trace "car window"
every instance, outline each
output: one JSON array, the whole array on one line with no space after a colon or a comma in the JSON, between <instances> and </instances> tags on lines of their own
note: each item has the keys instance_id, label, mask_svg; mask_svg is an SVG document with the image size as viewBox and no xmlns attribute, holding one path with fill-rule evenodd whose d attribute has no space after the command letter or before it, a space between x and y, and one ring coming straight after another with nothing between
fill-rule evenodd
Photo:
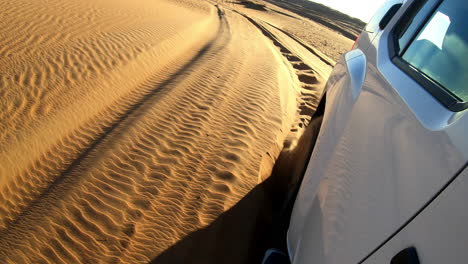
<instances>
[{"instance_id":1,"label":"car window","mask_svg":"<svg viewBox=\"0 0 468 264\"><path fill-rule=\"evenodd\" d=\"M426 0L423 0L414 2L408 12L404 18L408 19L407 23L404 23L404 27L400 29L400 32L398 36L398 47L406 47L411 40L414 35L418 30L421 24L423 24L427 17L431 12L434 6L434 3L430 3ZM399 54L401 54L399 49Z\"/></svg>"},{"instance_id":2,"label":"car window","mask_svg":"<svg viewBox=\"0 0 468 264\"><path fill-rule=\"evenodd\" d=\"M468 2L465 0L446 0L442 2L402 54L402 59L410 65L451 93L460 101L464 102L468 101L468 31L466 15L468 10Z\"/></svg>"},{"instance_id":3,"label":"car window","mask_svg":"<svg viewBox=\"0 0 468 264\"><path fill-rule=\"evenodd\" d=\"M462 111L468 108L468 87L463 85L468 82L468 34L468 30L464 25L468 19L465 19L464 14L468 13L468 3L463 0L414 0L407 8L397 24L392 30L389 45L389 54L392 59L393 63L415 80L442 104L450 110L455 112Z\"/></svg>"}]
</instances>

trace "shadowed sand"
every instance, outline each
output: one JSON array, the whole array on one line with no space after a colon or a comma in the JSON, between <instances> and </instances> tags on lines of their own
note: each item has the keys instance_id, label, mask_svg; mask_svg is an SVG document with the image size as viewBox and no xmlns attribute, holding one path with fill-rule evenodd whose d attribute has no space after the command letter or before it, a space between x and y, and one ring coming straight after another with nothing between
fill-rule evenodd
<instances>
[{"instance_id":1,"label":"shadowed sand","mask_svg":"<svg viewBox=\"0 0 468 264\"><path fill-rule=\"evenodd\" d=\"M0 0L3 15L0 28L0 263L162 263L173 253L186 261L185 255L173 251L192 237L198 237L189 245L193 250L203 241L218 244L217 252L226 252L233 244L238 246L238 255L231 263L255 258L250 251L266 199L251 199L251 209L239 211L249 198L268 191L269 177L280 152L294 149L309 123L323 90L323 80L331 72L330 62L287 33L261 18L247 15L235 4L184 0L98 1L9 1ZM200 259L205 263L227 262L228 255L213 254L207 246L203 252L214 256ZM222 227L212 237L201 232L220 223ZM223 244L222 237L235 231L238 240ZM246 219L259 219L250 226L242 226ZM226 223L240 224L227 231ZM225 217L235 211L235 218Z\"/></svg>"}]
</instances>

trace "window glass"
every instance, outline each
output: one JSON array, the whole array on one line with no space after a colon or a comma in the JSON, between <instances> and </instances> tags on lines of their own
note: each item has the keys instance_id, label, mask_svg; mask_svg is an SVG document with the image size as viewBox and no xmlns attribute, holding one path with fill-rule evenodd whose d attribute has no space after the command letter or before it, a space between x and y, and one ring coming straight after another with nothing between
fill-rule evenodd
<instances>
[{"instance_id":1,"label":"window glass","mask_svg":"<svg viewBox=\"0 0 468 264\"><path fill-rule=\"evenodd\" d=\"M442 86L462 101L468 101L468 33L467 20L468 2L465 0L444 0L440 5L403 54L402 58L408 63Z\"/></svg>"},{"instance_id":2,"label":"window glass","mask_svg":"<svg viewBox=\"0 0 468 264\"><path fill-rule=\"evenodd\" d=\"M407 16L411 17L407 24L405 28L400 32L398 40L398 48L402 47L406 47L411 40L413 36L417 33L419 25L423 23L434 7L433 3L425 0L423 1L415 2L413 5L414 7L409 15Z\"/></svg>"}]
</instances>

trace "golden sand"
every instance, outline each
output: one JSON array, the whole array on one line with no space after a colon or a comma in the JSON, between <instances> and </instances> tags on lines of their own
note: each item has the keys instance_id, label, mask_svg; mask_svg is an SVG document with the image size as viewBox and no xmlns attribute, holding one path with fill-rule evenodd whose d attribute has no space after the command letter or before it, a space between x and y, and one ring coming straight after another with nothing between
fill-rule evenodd
<instances>
[{"instance_id":1,"label":"golden sand","mask_svg":"<svg viewBox=\"0 0 468 264\"><path fill-rule=\"evenodd\" d=\"M322 93L324 79L332 68L270 22L243 14L241 7L230 4L183 0L140 0L132 1L100 0L82 0L14 1L0 0L1 17L0 24L0 263L145 263L154 259L191 233L211 224L269 176L274 163L284 145L292 149L308 123Z\"/></svg>"}]
</instances>

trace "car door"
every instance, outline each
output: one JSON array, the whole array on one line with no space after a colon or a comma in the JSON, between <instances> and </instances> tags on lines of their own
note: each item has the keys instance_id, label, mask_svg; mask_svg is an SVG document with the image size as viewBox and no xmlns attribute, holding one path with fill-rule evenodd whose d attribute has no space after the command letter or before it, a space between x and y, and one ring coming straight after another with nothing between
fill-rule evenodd
<instances>
[{"instance_id":1,"label":"car door","mask_svg":"<svg viewBox=\"0 0 468 264\"><path fill-rule=\"evenodd\" d=\"M388 24L363 51L358 44L357 49L347 53L335 68L328 83L327 102L322 128L296 200L288 233L288 248L293 263L356 263L362 261L424 206L464 165L468 158L466 135L468 119L463 93L466 89L450 85L434 74L434 68L445 69L438 65L429 71L425 69L417 69L405 52L410 49L411 43L419 38L421 30L443 5L442 0L407 1ZM462 46L464 53L456 62L461 67L453 67L444 62L455 74L466 75L464 60L467 48ZM462 0L445 0L459 3L461 7L467 6ZM450 17L455 15L444 10L444 14ZM444 50L443 44L433 39ZM419 40L430 38L422 36ZM463 38L458 43L465 43Z\"/></svg>"},{"instance_id":2,"label":"car door","mask_svg":"<svg viewBox=\"0 0 468 264\"><path fill-rule=\"evenodd\" d=\"M466 209L466 201L468 198L468 169L465 168L441 193L435 196L433 200L424 209L417 213L411 221L404 225L400 231L395 234L364 261L364 264L378 263L401 264L418 264L420 263L429 264L452 263L450 264L466 263L468 259L468 251L465 249L468 242L468 212Z\"/></svg>"}]
</instances>

